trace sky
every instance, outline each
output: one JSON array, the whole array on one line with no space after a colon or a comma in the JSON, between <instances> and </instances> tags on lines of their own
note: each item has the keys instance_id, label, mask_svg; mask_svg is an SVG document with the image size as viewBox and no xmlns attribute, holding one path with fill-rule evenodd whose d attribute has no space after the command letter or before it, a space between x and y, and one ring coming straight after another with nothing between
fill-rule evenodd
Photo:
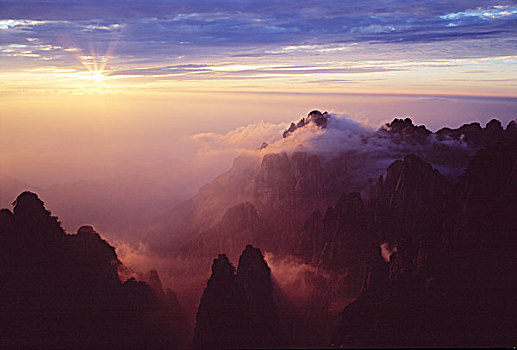
<instances>
[{"instance_id":1,"label":"sky","mask_svg":"<svg viewBox=\"0 0 517 350\"><path fill-rule=\"evenodd\" d=\"M225 135L249 124L267 126L268 130L276 130L316 109L348 115L353 119L368 125L377 126L396 117L408 117L435 130L443 126L456 127L471 120L485 123L492 118L499 118L505 125L517 116L517 1L433 1L387 0L345 1L314 0L254 1L196 1L190 0L120 1L42 1L0 0L0 172L42 186L69 180L109 175L119 162L142 162L178 159L199 165L203 159L195 156L207 146L199 135ZM215 170L213 176L229 165L238 147L234 147Z\"/></svg>"},{"instance_id":2,"label":"sky","mask_svg":"<svg viewBox=\"0 0 517 350\"><path fill-rule=\"evenodd\" d=\"M233 1L91 1L39 1L1 0L0 5L0 55L2 62L2 94L22 91L88 93L105 90L147 93L178 91L269 91L438 94L452 94L514 97L516 79L517 1L409 1L405 0L349 1L312 0L256 1L243 0Z\"/></svg>"}]
</instances>

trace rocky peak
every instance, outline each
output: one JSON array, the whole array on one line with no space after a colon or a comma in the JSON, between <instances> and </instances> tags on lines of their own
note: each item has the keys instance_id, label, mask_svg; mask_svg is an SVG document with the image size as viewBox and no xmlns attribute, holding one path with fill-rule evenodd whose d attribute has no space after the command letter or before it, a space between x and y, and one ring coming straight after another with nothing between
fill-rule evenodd
<instances>
[{"instance_id":1,"label":"rocky peak","mask_svg":"<svg viewBox=\"0 0 517 350\"><path fill-rule=\"evenodd\" d=\"M39 199L38 195L32 192L26 191L20 194L13 203L15 207L14 210L15 214L22 215L25 213L33 213L37 212L46 211L44 207L44 203Z\"/></svg>"},{"instance_id":2,"label":"rocky peak","mask_svg":"<svg viewBox=\"0 0 517 350\"><path fill-rule=\"evenodd\" d=\"M491 121L487 123L485 128L488 133L493 134L497 134L497 135L501 134L504 130L500 121L496 119L492 119Z\"/></svg>"},{"instance_id":3,"label":"rocky peak","mask_svg":"<svg viewBox=\"0 0 517 350\"><path fill-rule=\"evenodd\" d=\"M511 134L512 121L507 127L505 131L500 121L496 119L493 119L486 124L485 128L481 127L480 123L476 122L463 125L457 129L445 128L440 129L436 133L438 140L443 140L447 138L455 140L461 140L466 142L479 148L497 140L505 134Z\"/></svg>"},{"instance_id":4,"label":"rocky peak","mask_svg":"<svg viewBox=\"0 0 517 350\"><path fill-rule=\"evenodd\" d=\"M248 274L257 272L259 273L263 273L269 276L270 272L270 269L260 249L248 244L240 256L239 261L237 272L239 276L243 277Z\"/></svg>"},{"instance_id":5,"label":"rocky peak","mask_svg":"<svg viewBox=\"0 0 517 350\"><path fill-rule=\"evenodd\" d=\"M236 279L235 273L235 269L225 254L219 254L218 258L213 260L212 270L212 274L207 284L200 302L196 318L196 326L194 332L193 349L202 349L240 348L248 345L248 336L246 326L246 318L243 312L245 303L244 294Z\"/></svg>"},{"instance_id":6,"label":"rocky peak","mask_svg":"<svg viewBox=\"0 0 517 350\"><path fill-rule=\"evenodd\" d=\"M273 300L272 285L270 269L260 249L247 244L240 257L237 272L237 278L244 292L249 323L248 326L250 337L250 343L252 347L270 347L279 346L278 321L276 311Z\"/></svg>"},{"instance_id":7,"label":"rocky peak","mask_svg":"<svg viewBox=\"0 0 517 350\"><path fill-rule=\"evenodd\" d=\"M517 212L517 138L502 135L500 122L492 121L483 131L484 135L491 133L498 135L498 140L490 143L476 153L458 184L452 187L428 164L411 155L389 167L384 187L374 196L374 222L382 233L391 232L391 239L381 245L381 250L388 250L382 260L377 252L372 256L362 292L356 301L345 307L337 333L339 339L332 344L337 347L382 347L389 346L416 347L453 345L462 347L511 343L516 331L513 315L516 311L513 292L517 285L515 257L517 246L515 235L517 228L513 213ZM467 129L479 130L479 125L470 125ZM456 309L450 314L451 304Z\"/></svg>"},{"instance_id":8,"label":"rocky peak","mask_svg":"<svg viewBox=\"0 0 517 350\"><path fill-rule=\"evenodd\" d=\"M262 254L261 250L248 244L240 256L237 272L229 260L223 253L213 260L212 273L200 302L194 338L194 348L210 349L215 348L269 347L280 346L279 337L277 332L278 322L273 300L270 269Z\"/></svg>"},{"instance_id":9,"label":"rocky peak","mask_svg":"<svg viewBox=\"0 0 517 350\"><path fill-rule=\"evenodd\" d=\"M101 239L100 235L94 230L92 226L81 226L77 232L77 238L85 240L90 239Z\"/></svg>"},{"instance_id":10,"label":"rocky peak","mask_svg":"<svg viewBox=\"0 0 517 350\"><path fill-rule=\"evenodd\" d=\"M72 259L76 260L78 267L81 271L83 281L90 281L94 285L102 285L109 281L112 287L120 284L119 270L124 267L118 258L114 248L106 241L90 226L81 226L76 235L66 235L69 247L67 248Z\"/></svg>"},{"instance_id":11,"label":"rocky peak","mask_svg":"<svg viewBox=\"0 0 517 350\"><path fill-rule=\"evenodd\" d=\"M381 242L387 241L392 242L403 236L411 236L417 233L440 231L441 215L446 211L444 207L448 201L449 181L428 163L414 155L408 155L402 160L396 161L388 167L384 182L379 181L373 190L369 206L373 213L375 230Z\"/></svg>"},{"instance_id":12,"label":"rocky peak","mask_svg":"<svg viewBox=\"0 0 517 350\"><path fill-rule=\"evenodd\" d=\"M229 280L233 280L235 276L235 268L229 260L225 254L219 254L218 258L213 260L212 269L212 275L209 281L214 281L225 280L223 281Z\"/></svg>"},{"instance_id":13,"label":"rocky peak","mask_svg":"<svg viewBox=\"0 0 517 350\"><path fill-rule=\"evenodd\" d=\"M320 158L316 155L303 152L294 152L289 156L285 153L272 153L264 156L259 173L256 179L256 194L259 200L269 202L269 205L277 204L289 207L304 203L308 200L313 200L322 196L325 187L324 178L324 170Z\"/></svg>"},{"instance_id":14,"label":"rocky peak","mask_svg":"<svg viewBox=\"0 0 517 350\"><path fill-rule=\"evenodd\" d=\"M312 123L316 124L319 128L326 128L328 119L331 117L327 112L323 112L323 113L318 110L314 110L308 113L307 118L302 118L296 123L291 123L288 129L283 132L283 138L286 138L298 129L306 126Z\"/></svg>"},{"instance_id":15,"label":"rocky peak","mask_svg":"<svg viewBox=\"0 0 517 350\"><path fill-rule=\"evenodd\" d=\"M416 140L420 141L424 139L432 133L426 127L422 125L418 126L414 125L410 118L401 119L395 118L391 123L387 123L385 127L379 131L387 132L390 135L396 135L404 139L412 138Z\"/></svg>"},{"instance_id":16,"label":"rocky peak","mask_svg":"<svg viewBox=\"0 0 517 350\"><path fill-rule=\"evenodd\" d=\"M505 130L506 135L508 135L508 137L517 137L517 125L516 120L511 120L513 121L510 121Z\"/></svg>"},{"instance_id":17,"label":"rocky peak","mask_svg":"<svg viewBox=\"0 0 517 350\"><path fill-rule=\"evenodd\" d=\"M310 112L309 113L306 119L306 123L314 122L317 125L323 128L326 127L326 123L329 117L327 112L326 111L322 113L318 110L314 110Z\"/></svg>"},{"instance_id":18,"label":"rocky peak","mask_svg":"<svg viewBox=\"0 0 517 350\"><path fill-rule=\"evenodd\" d=\"M49 211L45 209L44 203L39 198L37 194L27 191L20 194L13 203L14 207L13 212L18 221L26 221L27 223L32 222L35 224L41 224L50 221L51 216Z\"/></svg>"},{"instance_id":19,"label":"rocky peak","mask_svg":"<svg viewBox=\"0 0 517 350\"><path fill-rule=\"evenodd\" d=\"M65 237L65 233L56 217L52 216L50 212L45 207L43 201L39 199L38 195L29 191L25 191L19 195L13 203L14 207L13 211L19 238L27 244L39 244L50 245L61 244Z\"/></svg>"},{"instance_id":20,"label":"rocky peak","mask_svg":"<svg viewBox=\"0 0 517 350\"><path fill-rule=\"evenodd\" d=\"M251 245L247 245L240 257L237 272L237 276L239 281L243 287L250 301L261 304L261 298L266 298L271 296L271 284L270 269L259 248L255 248Z\"/></svg>"},{"instance_id":21,"label":"rocky peak","mask_svg":"<svg viewBox=\"0 0 517 350\"><path fill-rule=\"evenodd\" d=\"M414 195L420 192L419 196L427 197L429 200L434 194L433 190L445 181L442 175L429 164L413 154L405 155L403 160L396 161L388 167L386 177L383 186L384 193L392 206L398 206L405 196Z\"/></svg>"},{"instance_id":22,"label":"rocky peak","mask_svg":"<svg viewBox=\"0 0 517 350\"><path fill-rule=\"evenodd\" d=\"M134 278L131 278L126 281L122 285L125 291L127 292L132 305L134 307L150 306L157 301L157 297L154 291L147 283L142 281L138 281Z\"/></svg>"},{"instance_id":23,"label":"rocky peak","mask_svg":"<svg viewBox=\"0 0 517 350\"><path fill-rule=\"evenodd\" d=\"M115 264L118 259L114 247L112 246L97 233L92 226L83 226L78 229L76 236L75 234L67 237L72 238L74 243L79 246L79 252L87 259L91 253L90 259L94 259L94 255L98 257L102 256L104 260L111 264Z\"/></svg>"}]
</instances>

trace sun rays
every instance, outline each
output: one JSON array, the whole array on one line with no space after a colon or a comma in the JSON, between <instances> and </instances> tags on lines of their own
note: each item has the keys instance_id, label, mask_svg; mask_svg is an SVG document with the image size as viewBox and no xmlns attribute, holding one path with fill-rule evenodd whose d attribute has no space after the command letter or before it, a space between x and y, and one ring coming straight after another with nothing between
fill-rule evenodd
<instances>
[{"instance_id":1,"label":"sun rays","mask_svg":"<svg viewBox=\"0 0 517 350\"><path fill-rule=\"evenodd\" d=\"M74 55L78 61L87 71L80 72L79 76L99 84L105 82L110 73L107 68L111 57L112 57L115 45L115 42L111 42L103 55L97 53L99 50L95 50L92 44L89 45L89 55L80 55L79 52L74 52Z\"/></svg>"},{"instance_id":2,"label":"sun rays","mask_svg":"<svg viewBox=\"0 0 517 350\"><path fill-rule=\"evenodd\" d=\"M109 43L105 50L97 48L90 42L87 49L78 48L70 38L62 38L64 47L67 47L66 51L74 56L75 60L79 63L80 67L76 68L74 72L70 74L66 77L68 81L76 79L78 87L87 88L95 88L98 92L100 88L104 89L110 86L106 83L110 80L108 78L111 73L109 66L110 61L113 56L114 49L116 45L116 40Z\"/></svg>"}]
</instances>

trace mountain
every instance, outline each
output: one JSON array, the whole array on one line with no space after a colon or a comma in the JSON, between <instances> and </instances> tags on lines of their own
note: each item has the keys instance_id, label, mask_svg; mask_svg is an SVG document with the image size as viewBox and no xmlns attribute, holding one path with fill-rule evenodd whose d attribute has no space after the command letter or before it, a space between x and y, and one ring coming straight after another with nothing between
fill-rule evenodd
<instances>
[{"instance_id":1,"label":"mountain","mask_svg":"<svg viewBox=\"0 0 517 350\"><path fill-rule=\"evenodd\" d=\"M238 282L235 275L235 268L224 254L220 254L218 258L213 260L212 270L212 274L208 282L200 302L196 318L197 319L194 334L193 349L207 349L240 348L249 347L249 341L246 327L245 298L242 287Z\"/></svg>"},{"instance_id":2,"label":"mountain","mask_svg":"<svg viewBox=\"0 0 517 350\"><path fill-rule=\"evenodd\" d=\"M275 152L280 146L272 144L262 148L256 156L248 155L236 159L231 169L200 189L197 195L170 213L171 220L164 219L165 226L169 225L171 238L162 232L161 249L183 265L191 281L199 281L200 277L209 273L207 261L218 254L227 253L232 261L246 244L258 245L271 258L272 277L278 280L285 298L278 307L293 314L293 324L301 324L313 337L309 344L319 347L327 342L348 346L367 344L385 344L368 334L353 341L345 341L346 331L327 339L340 318L339 311L348 305L359 313L372 314L360 306L367 290L375 290L375 295L383 295L382 290L394 290L389 285L395 281L403 296L399 299L402 304L408 298L408 306L403 310L433 310L416 291L414 296L407 291L432 287L443 279L438 271L452 271L447 264L463 265L449 260L453 244L461 246L456 240L462 230L458 229L461 219L476 224L476 230L487 225L495 228L506 220L485 221L484 211L492 205L485 201L467 220L460 210L467 210L460 188L473 167L478 156L499 142L511 142L515 137L515 123L510 123L505 130L497 121L491 121L485 128L467 125L456 129L444 129L434 133L422 126L416 126L409 118L397 119L376 131L369 132L321 113L310 112L315 116L325 119L325 123L305 122L288 129L282 142L293 142L299 134L311 146ZM398 328L413 327L412 339L402 337L395 344L427 344L419 334L424 324L408 314L407 321ZM498 212L509 213L505 208L511 200L505 192L500 194L503 205L496 205ZM388 302L383 314L388 320L396 303ZM388 323L391 336L401 331ZM379 319L365 319L367 323L379 324ZM444 300L445 296L432 294L431 298ZM289 338L292 344L299 344L300 339ZM355 330L364 326L348 325ZM307 133L315 136L307 141ZM479 168L492 166L487 163Z\"/></svg>"},{"instance_id":3,"label":"mountain","mask_svg":"<svg viewBox=\"0 0 517 350\"><path fill-rule=\"evenodd\" d=\"M517 330L513 317L517 310L513 296L517 283L516 238L517 226L511 215L517 211L517 139L514 135L506 134L480 150L472 159L463 177L455 185L447 184L437 172L427 171L427 176L417 177L414 173L412 179L422 179L421 184L404 180L403 171L395 171L396 186L376 188L380 195L372 199L372 206L381 208L393 218L393 227L382 217L376 231L383 240L388 240L391 252L383 254L383 246L371 258L362 291L357 299L343 310L340 323L334 334L332 345L340 347L400 346L404 347L453 346L511 346Z\"/></svg>"},{"instance_id":4,"label":"mountain","mask_svg":"<svg viewBox=\"0 0 517 350\"><path fill-rule=\"evenodd\" d=\"M222 219L228 209L247 202L254 206L259 216L275 238L274 245L261 245L265 250L282 252L291 251L298 232L302 229L305 221L315 211L324 212L329 206L333 206L343 194L363 191L371 179L378 178L392 162L409 154L414 154L432 165L448 178L453 180L459 177L476 151L498 136L510 132L497 127L496 120L488 123L486 128L466 126L455 129L443 129L434 133L421 126L417 126L409 119L395 119L378 130L373 131L318 111L312 112L284 133L285 137L276 144L271 144L253 153L248 153L235 158L232 168L201 188L195 196L158 217L148 231L147 243L156 251L166 255L174 255L186 244L214 226ZM296 142L298 135L311 146L299 147L283 150L291 142ZM312 136L307 142L305 134L300 134L303 129L309 132Z\"/></svg>"},{"instance_id":5,"label":"mountain","mask_svg":"<svg viewBox=\"0 0 517 350\"><path fill-rule=\"evenodd\" d=\"M248 317L248 326L247 324L251 347L268 348L277 347L283 345L283 341L279 332L279 324L273 290L273 282L271 278L271 270L264 258L260 249L256 248L251 245L247 245L240 257L236 275L238 281L242 287L246 301L246 306Z\"/></svg>"},{"instance_id":6,"label":"mountain","mask_svg":"<svg viewBox=\"0 0 517 350\"><path fill-rule=\"evenodd\" d=\"M212 274L208 282L200 302L198 312L193 344L193 349L249 348L266 348L277 347L282 345L278 332L278 321L273 296L273 289L270 270L260 250L248 244L240 256L237 272L224 253L213 261Z\"/></svg>"},{"instance_id":7,"label":"mountain","mask_svg":"<svg viewBox=\"0 0 517 350\"><path fill-rule=\"evenodd\" d=\"M160 317L168 312L168 306L161 303L160 299L148 284L131 279L121 282L118 272L123 266L116 254L115 249L105 241L89 226L82 226L75 235L65 234L57 218L51 215L37 195L30 192L23 192L16 199L13 211L6 209L0 210L0 278L2 282L0 290L1 317L0 344L6 348L91 348L176 348L179 344L172 328L172 311L165 317Z\"/></svg>"},{"instance_id":8,"label":"mountain","mask_svg":"<svg viewBox=\"0 0 517 350\"><path fill-rule=\"evenodd\" d=\"M283 138L286 138L299 128L304 127L312 123L316 125L321 128L326 128L327 122L330 116L327 112L321 112L317 110L313 110L308 114L306 118L301 118L298 123L291 123L288 129L285 130L282 135Z\"/></svg>"},{"instance_id":9,"label":"mountain","mask_svg":"<svg viewBox=\"0 0 517 350\"><path fill-rule=\"evenodd\" d=\"M0 330L2 347L79 347L168 348L188 347L191 342L195 349L322 346L351 347L511 346L517 331L514 320L517 309L512 292L517 288L517 226L513 216L517 211L517 128L514 121L505 128L495 120L483 127L475 122L456 129L445 128L434 132L407 119L397 119L374 131L327 113L314 111L287 129L279 140L236 158L232 168L201 188L194 197L159 215L148 229L147 243L168 267L160 271L168 286L174 286L175 292L165 288L156 269L145 275L132 273L118 258L115 250L90 226L82 226L74 236L66 234L57 218L50 214L35 193L25 192L16 198L14 210L0 210L0 294L1 322L8 326ZM125 212L129 204L112 202L109 206ZM108 215L106 206L95 209ZM187 337L193 327L193 339ZM237 269L230 261L238 261Z\"/></svg>"}]
</instances>

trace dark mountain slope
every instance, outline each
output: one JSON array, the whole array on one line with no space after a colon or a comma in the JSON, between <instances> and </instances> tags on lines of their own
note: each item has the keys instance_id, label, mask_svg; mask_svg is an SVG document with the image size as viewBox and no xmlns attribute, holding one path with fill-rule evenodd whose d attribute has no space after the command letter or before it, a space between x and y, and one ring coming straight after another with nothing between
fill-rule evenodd
<instances>
[{"instance_id":1,"label":"dark mountain slope","mask_svg":"<svg viewBox=\"0 0 517 350\"><path fill-rule=\"evenodd\" d=\"M144 348L175 348L178 344L174 337L170 318L165 320L154 317L164 309L153 290L146 283L129 280L123 283L119 280L118 269L121 265L113 248L89 226L81 227L76 235L67 235L60 226L59 221L46 210L41 200L34 193L24 192L16 200L13 212L3 208L0 213L0 293L1 315L0 344L6 348Z\"/></svg>"},{"instance_id":2,"label":"dark mountain slope","mask_svg":"<svg viewBox=\"0 0 517 350\"><path fill-rule=\"evenodd\" d=\"M463 177L456 186L444 184L434 189L426 202L430 208L421 210L416 199L426 193L416 182L410 187L414 196L396 196L397 191L388 190L385 195L374 197L371 203L377 209L383 198L390 198L380 207L388 212L393 226L384 224L382 219L376 229L380 237L389 239L390 245L389 260L382 259L381 249L372 258L362 291L358 299L343 310L341 322L334 335L333 346L412 346L511 346L517 333L514 318L517 313L517 304L514 299L514 292L517 287L517 226L513 216L517 211L517 138L508 134L478 152L473 158ZM437 176L420 178L428 186L442 182ZM400 224L399 229L392 230Z\"/></svg>"}]
</instances>

